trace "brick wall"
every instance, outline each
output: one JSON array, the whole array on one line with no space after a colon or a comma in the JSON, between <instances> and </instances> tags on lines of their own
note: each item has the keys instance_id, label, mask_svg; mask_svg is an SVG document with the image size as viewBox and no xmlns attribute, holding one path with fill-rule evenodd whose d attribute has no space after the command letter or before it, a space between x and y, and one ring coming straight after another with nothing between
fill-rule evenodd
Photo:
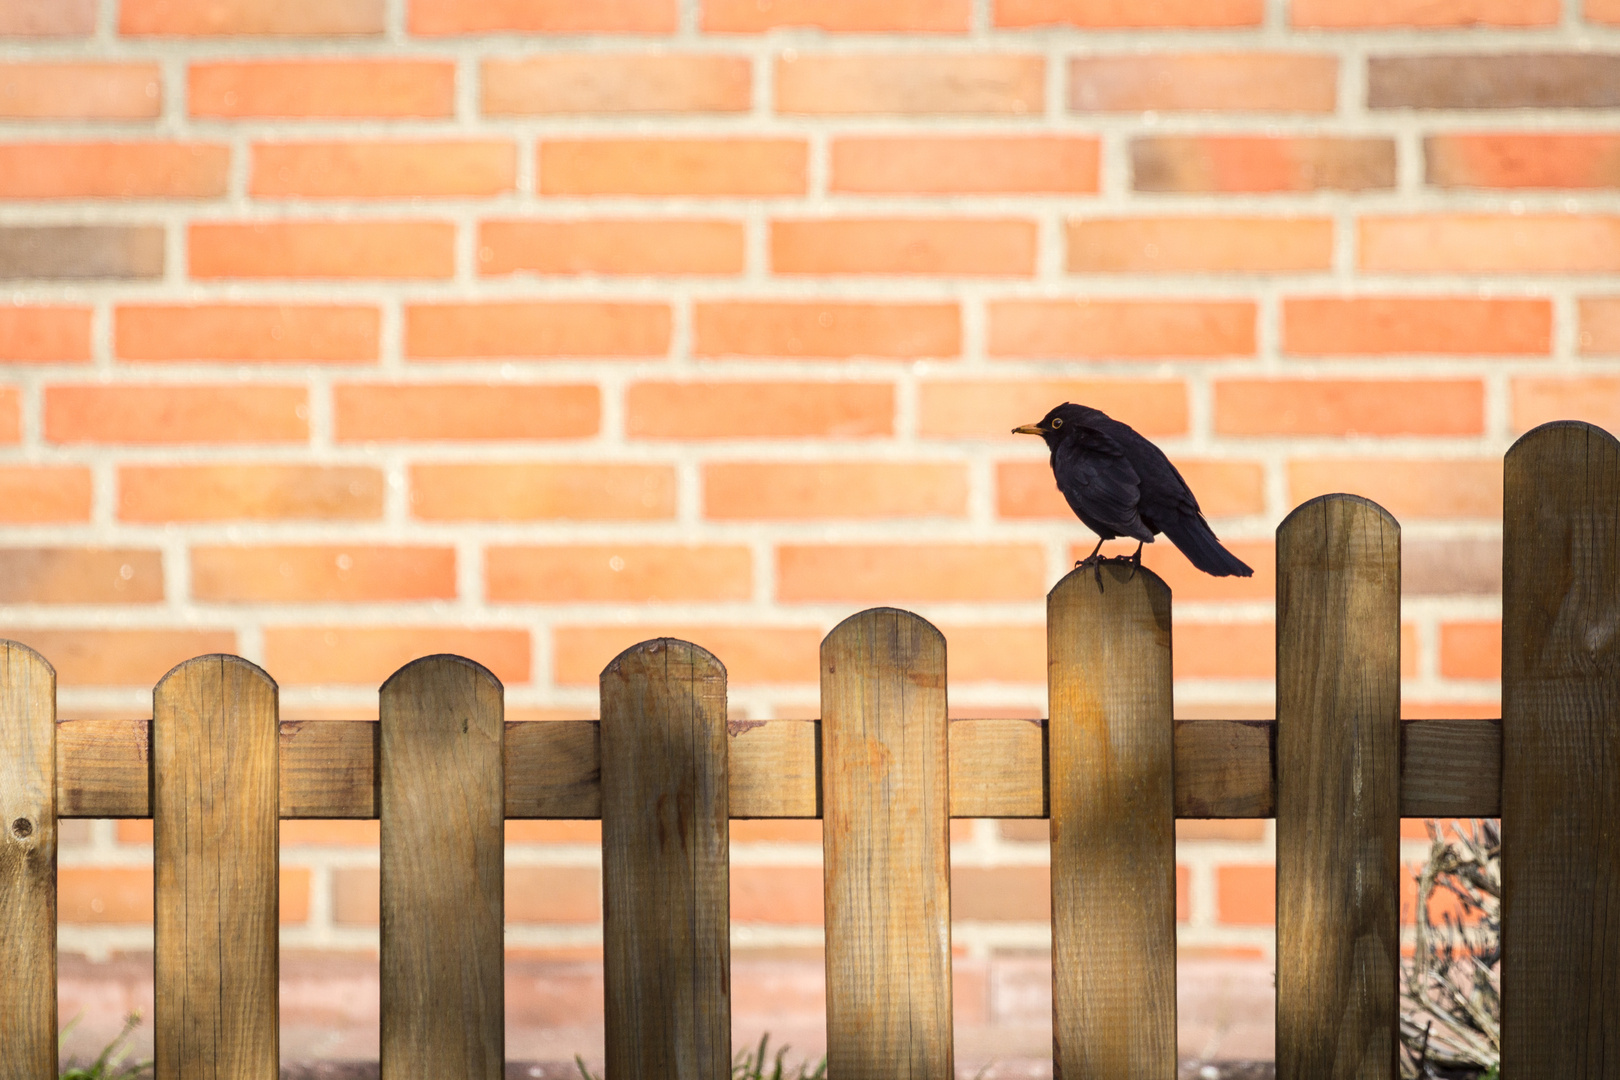
<instances>
[{"instance_id":1,"label":"brick wall","mask_svg":"<svg viewBox=\"0 0 1620 1080\"><path fill-rule=\"evenodd\" d=\"M1620 3L1607 0L303 0L0 0L0 523L0 631L33 644L58 666L63 716L144 714L153 680L193 653L236 650L279 679L287 716L374 717L376 685L405 659L441 649L476 657L504 679L513 717L593 716L596 672L623 646L656 633L690 636L728 663L736 712L755 718L815 715L817 641L842 616L873 603L911 606L946 630L955 713L1036 716L1044 711L1043 593L1090 543L1053 490L1040 445L1005 433L1067 397L1104 407L1158 440L1186 472L1223 538L1259 571L1249 582L1201 578L1163 543L1147 559L1177 589L1177 706L1186 716L1269 714L1273 527L1301 499L1346 488L1379 499L1404 524L1406 703L1410 716L1492 714L1496 708L1501 453L1529 425L1568 416L1620 428ZM958 823L956 913L964 971L1045 947L1043 831L1026 823ZM366 951L376 946L375 826L299 823L284 828L283 937L290 950ZM1184 823L1180 907L1186 956L1269 954L1270 828L1254 823ZM511 826L510 942L527 956L590 960L599 940L594 827L530 823ZM150 948L149 829L99 822L63 832L63 948L96 957ZM819 834L814 823L738 824L733 897L739 955L790 955L819 941Z\"/></svg>"}]
</instances>

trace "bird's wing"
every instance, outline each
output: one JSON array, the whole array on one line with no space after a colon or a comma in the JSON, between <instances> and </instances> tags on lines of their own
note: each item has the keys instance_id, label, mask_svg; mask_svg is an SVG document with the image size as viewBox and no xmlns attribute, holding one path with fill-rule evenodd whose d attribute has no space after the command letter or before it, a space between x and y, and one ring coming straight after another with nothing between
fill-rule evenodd
<instances>
[{"instance_id":1,"label":"bird's wing","mask_svg":"<svg viewBox=\"0 0 1620 1080\"><path fill-rule=\"evenodd\" d=\"M1118 535L1149 540L1152 536L1139 521L1140 478L1120 443L1105 432L1085 426L1071 434L1054 452L1054 470L1064 495L1083 520L1090 518L1108 526Z\"/></svg>"}]
</instances>

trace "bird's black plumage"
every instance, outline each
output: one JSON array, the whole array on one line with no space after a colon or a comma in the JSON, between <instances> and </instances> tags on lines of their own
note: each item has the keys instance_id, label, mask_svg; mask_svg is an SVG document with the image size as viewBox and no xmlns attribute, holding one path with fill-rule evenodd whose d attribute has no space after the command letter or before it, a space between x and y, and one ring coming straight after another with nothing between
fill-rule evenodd
<instances>
[{"instance_id":1,"label":"bird's black plumage","mask_svg":"<svg viewBox=\"0 0 1620 1080\"><path fill-rule=\"evenodd\" d=\"M1049 447L1056 484L1079 519L1103 541L1123 536L1152 543L1156 534L1164 533L1196 568L1215 576L1251 576L1254 571L1224 548L1206 522L1195 497L1179 472L1159 448L1126 424L1088 406L1065 403L1051 410L1040 423L1014 429L1015 433L1039 434Z\"/></svg>"}]
</instances>

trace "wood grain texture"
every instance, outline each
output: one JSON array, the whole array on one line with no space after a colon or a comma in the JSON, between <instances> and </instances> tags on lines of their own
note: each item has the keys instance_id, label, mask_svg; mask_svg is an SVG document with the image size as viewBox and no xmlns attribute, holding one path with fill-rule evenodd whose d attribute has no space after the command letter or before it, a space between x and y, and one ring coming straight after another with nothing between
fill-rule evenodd
<instances>
[{"instance_id":1,"label":"wood grain texture","mask_svg":"<svg viewBox=\"0 0 1620 1080\"><path fill-rule=\"evenodd\" d=\"M151 734L155 933L154 1060L157 1080L276 1080L279 1068L278 965L278 690L266 672L238 656L212 655L189 660L172 670L155 688Z\"/></svg>"},{"instance_id":2,"label":"wood grain texture","mask_svg":"<svg viewBox=\"0 0 1620 1080\"><path fill-rule=\"evenodd\" d=\"M1155 574L1116 563L1101 566L1102 590L1090 566L1070 572L1048 595L1048 640L1054 1044L1054 1076L1070 1080L1173 1080L1176 1075L1176 900L1170 590Z\"/></svg>"},{"instance_id":3,"label":"wood grain texture","mask_svg":"<svg viewBox=\"0 0 1620 1080\"><path fill-rule=\"evenodd\" d=\"M0 972L0 1080L54 1080L57 1075L57 1011L56 894L57 832L55 670L36 652L16 642L0 641Z\"/></svg>"},{"instance_id":4,"label":"wood grain texture","mask_svg":"<svg viewBox=\"0 0 1620 1080\"><path fill-rule=\"evenodd\" d=\"M950 723L948 738L951 816L961 818L1047 817L1049 801L1046 764L1047 746L1046 721L959 719Z\"/></svg>"},{"instance_id":5,"label":"wood grain texture","mask_svg":"<svg viewBox=\"0 0 1620 1080\"><path fill-rule=\"evenodd\" d=\"M1506 456L1504 490L1504 553L1502 826L1503 842L1502 1074L1506 1076L1592 1080L1620 1078L1620 793L1620 443L1589 424L1566 422L1538 427L1519 440Z\"/></svg>"},{"instance_id":6,"label":"wood grain texture","mask_svg":"<svg viewBox=\"0 0 1620 1080\"><path fill-rule=\"evenodd\" d=\"M1400 693L1400 530L1395 520L1377 505L1357 496L1329 495L1306 502L1283 522L1277 533L1277 995L1276 1058L1278 1080L1388 1080L1395 1075L1399 941Z\"/></svg>"},{"instance_id":7,"label":"wood grain texture","mask_svg":"<svg viewBox=\"0 0 1620 1080\"><path fill-rule=\"evenodd\" d=\"M945 640L936 628L910 612L881 608L852 615L827 635L821 649L828 1075L843 1080L937 1080L954 1076L950 934L949 809Z\"/></svg>"},{"instance_id":8,"label":"wood grain texture","mask_svg":"<svg viewBox=\"0 0 1620 1080\"><path fill-rule=\"evenodd\" d=\"M607 666L600 678L601 785L606 1076L665 1077L686 1080L731 1080L728 748L725 668L708 652L682 640L658 639L630 647Z\"/></svg>"},{"instance_id":9,"label":"wood grain texture","mask_svg":"<svg viewBox=\"0 0 1620 1080\"><path fill-rule=\"evenodd\" d=\"M505 726L505 815L509 818L600 818L601 814L600 787L601 756L597 721L555 721L547 722L508 722Z\"/></svg>"},{"instance_id":10,"label":"wood grain texture","mask_svg":"<svg viewBox=\"0 0 1620 1080\"><path fill-rule=\"evenodd\" d=\"M400 669L381 687L378 801L380 815L381 975L380 1064L382 1080L453 1077L463 1080L503 1080L504 1065L503 917L504 907L504 688L488 670L464 658L441 655L422 658Z\"/></svg>"},{"instance_id":11,"label":"wood grain texture","mask_svg":"<svg viewBox=\"0 0 1620 1080\"><path fill-rule=\"evenodd\" d=\"M733 818L813 818L821 816L821 754L820 725L817 721L780 720L731 722L728 726L730 746L730 805Z\"/></svg>"}]
</instances>

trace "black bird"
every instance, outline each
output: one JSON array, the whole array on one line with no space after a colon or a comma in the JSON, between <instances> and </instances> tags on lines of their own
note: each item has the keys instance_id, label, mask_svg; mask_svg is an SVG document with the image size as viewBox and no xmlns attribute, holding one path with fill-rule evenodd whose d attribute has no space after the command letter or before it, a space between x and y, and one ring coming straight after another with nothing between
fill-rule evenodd
<instances>
[{"instance_id":1,"label":"black bird","mask_svg":"<svg viewBox=\"0 0 1620 1080\"><path fill-rule=\"evenodd\" d=\"M1140 545L1129 561L1140 567L1142 545L1163 532L1196 568L1214 576L1251 576L1254 571L1224 548L1206 522L1195 497L1179 472L1159 448L1126 424L1088 406L1066 403L1053 408L1039 423L1013 429L1014 433L1040 435L1048 445L1057 486L1078 518L1101 538L1096 549L1076 566L1096 565L1099 588L1101 584L1099 552L1104 541L1123 536L1137 539Z\"/></svg>"}]
</instances>

